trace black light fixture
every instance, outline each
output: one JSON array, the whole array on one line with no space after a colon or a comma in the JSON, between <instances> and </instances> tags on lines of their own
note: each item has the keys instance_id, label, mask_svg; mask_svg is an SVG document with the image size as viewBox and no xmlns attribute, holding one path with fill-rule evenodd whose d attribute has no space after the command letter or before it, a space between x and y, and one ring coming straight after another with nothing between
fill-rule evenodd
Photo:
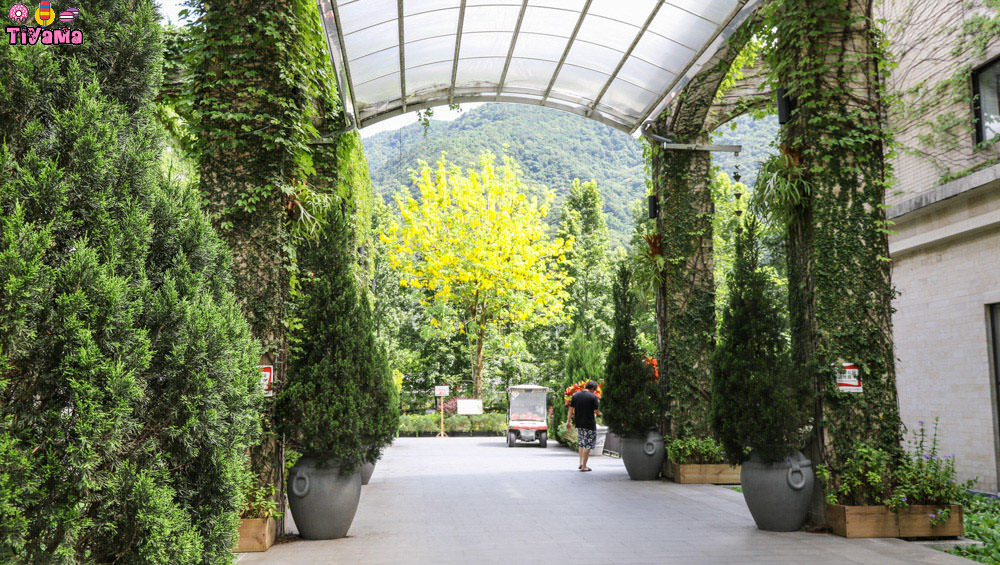
<instances>
[{"instance_id":1,"label":"black light fixture","mask_svg":"<svg viewBox=\"0 0 1000 565\"><path fill-rule=\"evenodd\" d=\"M778 120L778 124L786 124L791 118L791 113L796 109L796 100L787 93L786 89L782 88L776 89Z\"/></svg>"},{"instance_id":2,"label":"black light fixture","mask_svg":"<svg viewBox=\"0 0 1000 565\"><path fill-rule=\"evenodd\" d=\"M658 198L656 194L648 195L648 218L653 219L657 218L659 214L659 205Z\"/></svg>"}]
</instances>

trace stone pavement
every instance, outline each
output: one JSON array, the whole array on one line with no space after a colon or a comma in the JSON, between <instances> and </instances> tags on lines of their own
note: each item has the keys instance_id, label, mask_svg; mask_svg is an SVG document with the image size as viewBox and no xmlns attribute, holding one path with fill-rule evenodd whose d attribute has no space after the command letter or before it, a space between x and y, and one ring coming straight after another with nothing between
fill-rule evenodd
<instances>
[{"instance_id":1,"label":"stone pavement","mask_svg":"<svg viewBox=\"0 0 1000 565\"><path fill-rule=\"evenodd\" d=\"M347 539L323 541L300 540L276 545L264 553L240 555L239 564L512 564L699 564L784 563L797 565L834 563L895 564L930 564L971 563L963 559L900 540L846 539L827 534L762 532L757 530L740 494L727 487L629 481L621 460L607 457L592 458L590 474L577 471L577 454L552 442L546 450L527 444L508 449L504 438L400 438L387 450L369 485L363 488L360 506Z\"/></svg>"}]
</instances>

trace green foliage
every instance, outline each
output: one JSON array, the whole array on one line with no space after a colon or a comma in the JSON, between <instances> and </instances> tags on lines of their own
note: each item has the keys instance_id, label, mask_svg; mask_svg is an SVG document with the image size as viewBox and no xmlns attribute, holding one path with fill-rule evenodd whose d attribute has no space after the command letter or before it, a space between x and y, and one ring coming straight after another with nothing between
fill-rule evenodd
<instances>
[{"instance_id":1,"label":"green foliage","mask_svg":"<svg viewBox=\"0 0 1000 565\"><path fill-rule=\"evenodd\" d=\"M580 328L599 343L607 343L611 336L610 321L611 317L610 288L609 234L603 211L603 200L595 181L581 183L575 178L563 207L557 235L564 240L573 240L573 246L567 253L565 270L571 281L567 289L568 294L567 305L571 318L571 327Z\"/></svg>"},{"instance_id":2,"label":"green foliage","mask_svg":"<svg viewBox=\"0 0 1000 565\"><path fill-rule=\"evenodd\" d=\"M791 347L791 357L797 380L808 381L808 388L819 393L811 403L812 437L808 454L815 464L826 463L836 475L858 445L865 444L899 454L903 439L897 399L891 325L893 296L884 201L893 176L886 160L894 154L893 134L884 123L887 80L893 64L885 53L887 45L880 26L866 5L835 0L817 0L808 2L782 1L765 5L765 42L771 85L784 87L797 102L790 121L782 127L780 146L788 161L779 165L800 188L783 192L793 206L786 229ZM841 394L834 388L831 373L844 362L856 363L864 389L860 394Z\"/></svg>"},{"instance_id":3,"label":"green foliage","mask_svg":"<svg viewBox=\"0 0 1000 565\"><path fill-rule=\"evenodd\" d=\"M742 463L752 451L768 461L777 460L798 448L796 435L802 422L802 407L795 405L802 400L794 382L788 378L787 344L775 284L759 264L758 224L753 217L749 217L737 230L733 268L728 280L729 302L724 312L716 350L712 358L712 426L725 450L727 460L733 464Z\"/></svg>"},{"instance_id":4,"label":"green foliage","mask_svg":"<svg viewBox=\"0 0 1000 565\"><path fill-rule=\"evenodd\" d=\"M390 197L401 187L410 185L410 172L420 160L431 162L444 152L450 161L464 167L476 166L480 152L507 153L523 168L525 183L532 187L544 186L556 191L555 211L561 209L574 179L595 181L603 197L611 245L622 245L627 239L631 224L629 208L632 201L641 197L645 189L644 167L641 147L632 137L595 121L554 109L520 104L490 103L469 110L456 120L449 122L432 120L425 134L421 124L413 124L393 132L382 132L365 138L366 153L372 168L372 178L378 193ZM561 216L554 212L547 218L551 225L556 226Z\"/></svg>"},{"instance_id":5,"label":"green foliage","mask_svg":"<svg viewBox=\"0 0 1000 565\"><path fill-rule=\"evenodd\" d=\"M365 290L359 288L355 279L352 258L355 240L346 220L333 213L316 241L304 240L298 253L302 274L296 307L297 322L290 335L292 356L287 381L278 393L276 405L277 428L291 444L304 454L339 460L345 473L364 461L377 461L383 447L390 442L398 426L398 395L391 376L385 351L376 339L370 302Z\"/></svg>"},{"instance_id":6,"label":"green foliage","mask_svg":"<svg viewBox=\"0 0 1000 565\"><path fill-rule=\"evenodd\" d=\"M561 387L554 391L556 399L553 404L552 421L556 423L566 420L568 411L563 400L563 391L573 383L590 381L601 382L604 376L604 369L602 359L602 353L599 347L583 333L579 326L574 332L566 349L566 357L564 363L564 376Z\"/></svg>"},{"instance_id":7,"label":"green foliage","mask_svg":"<svg viewBox=\"0 0 1000 565\"><path fill-rule=\"evenodd\" d=\"M894 489L896 481L894 475L896 464L892 454L881 448L867 444L858 444L844 465L834 475L828 465L817 466L817 476L825 484L827 502L833 504L858 505L885 505L896 511L906 505L901 496L896 496Z\"/></svg>"},{"instance_id":8,"label":"green foliage","mask_svg":"<svg viewBox=\"0 0 1000 565\"><path fill-rule=\"evenodd\" d=\"M991 496L978 494L967 497L963 509L965 537L972 540L982 542L983 546L971 545L961 545L948 551L953 554L984 563L995 565L1000 563L1000 499Z\"/></svg>"},{"instance_id":9,"label":"green foliage","mask_svg":"<svg viewBox=\"0 0 1000 565\"><path fill-rule=\"evenodd\" d=\"M488 412L480 415L454 415L446 416L444 420L445 433L488 433L502 437L506 433L507 417L505 413ZM440 414L421 414L419 415L401 415L399 425L399 434L404 436L419 435L427 436L437 434L440 430Z\"/></svg>"},{"instance_id":10,"label":"green foliage","mask_svg":"<svg viewBox=\"0 0 1000 565\"><path fill-rule=\"evenodd\" d=\"M712 438L701 438L690 437L671 440L666 446L667 457L670 461L677 464L716 464L725 462L726 458L725 452L721 444Z\"/></svg>"},{"instance_id":11,"label":"green foliage","mask_svg":"<svg viewBox=\"0 0 1000 565\"><path fill-rule=\"evenodd\" d=\"M614 335L606 363L601 408L610 431L623 437L643 436L651 428L655 428L661 404L660 390L654 380L652 367L645 365L636 341L636 332L633 319L638 300L631 287L632 275L627 264L623 262L619 266L613 289L614 307Z\"/></svg>"},{"instance_id":12,"label":"green foliage","mask_svg":"<svg viewBox=\"0 0 1000 565\"><path fill-rule=\"evenodd\" d=\"M940 507L928 516L931 525L945 524L951 515L948 505L961 504L968 498L967 492L974 486L975 480L957 482L954 456L942 457L939 453L936 422L933 434L929 439L922 421L902 457L892 450L878 447L868 442L859 443L842 466L834 470L825 464L818 467L818 476L827 486L826 500L832 504L859 505L885 505L896 513L911 505L935 506Z\"/></svg>"},{"instance_id":13,"label":"green foliage","mask_svg":"<svg viewBox=\"0 0 1000 565\"><path fill-rule=\"evenodd\" d=\"M795 216L796 211L802 208L812 196L813 189L804 176L804 169L788 154L778 154L770 157L763 163L759 171L751 203L751 209L769 224L779 227L786 227Z\"/></svg>"},{"instance_id":14,"label":"green foliage","mask_svg":"<svg viewBox=\"0 0 1000 565\"><path fill-rule=\"evenodd\" d=\"M128 562L161 563L228 562L241 506L246 450L257 428L259 355L231 291L228 251L213 231L193 188L157 180L163 138L154 126L151 104L160 83L160 34L153 2L138 2L122 13L107 1L80 4L87 43L78 49L0 49L0 200L0 521L0 562Z\"/></svg>"}]
</instances>

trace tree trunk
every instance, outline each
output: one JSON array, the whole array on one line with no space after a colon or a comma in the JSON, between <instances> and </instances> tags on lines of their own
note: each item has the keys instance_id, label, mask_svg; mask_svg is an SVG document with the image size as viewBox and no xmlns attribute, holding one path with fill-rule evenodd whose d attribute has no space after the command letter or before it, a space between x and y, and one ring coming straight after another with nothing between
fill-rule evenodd
<instances>
[{"instance_id":1,"label":"tree trunk","mask_svg":"<svg viewBox=\"0 0 1000 565\"><path fill-rule=\"evenodd\" d=\"M473 359L473 378L474 398L478 399L482 399L483 385L482 373L483 361L483 351L485 339L485 331L481 328L477 333L477 337Z\"/></svg>"}]
</instances>

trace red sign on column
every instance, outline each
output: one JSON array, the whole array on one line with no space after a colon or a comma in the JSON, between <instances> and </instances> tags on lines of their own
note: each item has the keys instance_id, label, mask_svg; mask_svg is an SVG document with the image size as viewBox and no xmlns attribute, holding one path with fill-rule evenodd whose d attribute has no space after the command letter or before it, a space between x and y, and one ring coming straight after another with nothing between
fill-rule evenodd
<instances>
[{"instance_id":1,"label":"red sign on column","mask_svg":"<svg viewBox=\"0 0 1000 565\"><path fill-rule=\"evenodd\" d=\"M862 392L863 388L859 376L859 370L857 365L853 363L843 363L841 371L838 371L837 378L837 387L840 392Z\"/></svg>"},{"instance_id":2,"label":"red sign on column","mask_svg":"<svg viewBox=\"0 0 1000 565\"><path fill-rule=\"evenodd\" d=\"M274 395L273 386L273 365L260 365L261 373L261 378L260 382L263 393L265 397L270 397Z\"/></svg>"}]
</instances>

